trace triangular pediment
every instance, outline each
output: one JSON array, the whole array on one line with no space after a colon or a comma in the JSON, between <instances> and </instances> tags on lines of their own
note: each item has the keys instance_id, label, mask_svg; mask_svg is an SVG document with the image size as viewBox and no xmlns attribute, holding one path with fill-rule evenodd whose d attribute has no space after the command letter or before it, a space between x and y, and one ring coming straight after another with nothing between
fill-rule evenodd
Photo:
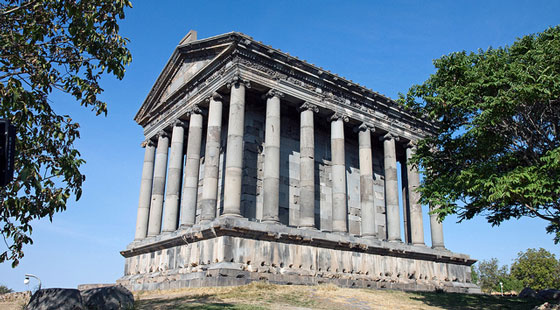
<instances>
[{"instance_id":1,"label":"triangular pediment","mask_svg":"<svg viewBox=\"0 0 560 310\"><path fill-rule=\"evenodd\" d=\"M140 123L151 115L150 113L155 112L181 90L181 88L199 75L204 69L208 67L218 58L228 52L228 48L232 43L227 34L207 39L189 42L177 46L172 55L163 69L136 115L135 120Z\"/></svg>"},{"instance_id":2,"label":"triangular pediment","mask_svg":"<svg viewBox=\"0 0 560 310\"><path fill-rule=\"evenodd\" d=\"M173 77L169 81L166 88L162 93L159 99L160 102L164 102L183 85L189 81L198 72L212 61L216 55L208 57L202 57L198 59L186 59L180 64L178 64L178 68Z\"/></svg>"}]
</instances>

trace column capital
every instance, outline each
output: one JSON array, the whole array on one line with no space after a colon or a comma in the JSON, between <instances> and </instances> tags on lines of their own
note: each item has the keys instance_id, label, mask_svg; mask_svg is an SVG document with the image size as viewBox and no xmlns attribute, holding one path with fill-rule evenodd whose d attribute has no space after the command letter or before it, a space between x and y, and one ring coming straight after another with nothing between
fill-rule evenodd
<instances>
[{"instance_id":1,"label":"column capital","mask_svg":"<svg viewBox=\"0 0 560 310\"><path fill-rule=\"evenodd\" d=\"M335 112L330 118L331 121L335 121L342 120L343 122L347 122L349 121L349 117L345 114L340 112Z\"/></svg>"},{"instance_id":2,"label":"column capital","mask_svg":"<svg viewBox=\"0 0 560 310\"><path fill-rule=\"evenodd\" d=\"M207 102L211 101L209 100L220 101L220 103L223 99L223 98L219 93L215 92L213 92L212 95L211 95L207 98L206 99Z\"/></svg>"},{"instance_id":3,"label":"column capital","mask_svg":"<svg viewBox=\"0 0 560 310\"><path fill-rule=\"evenodd\" d=\"M412 149L414 152L417 148L418 144L416 141L408 141L410 142L406 143L405 148L408 149Z\"/></svg>"},{"instance_id":4,"label":"column capital","mask_svg":"<svg viewBox=\"0 0 560 310\"><path fill-rule=\"evenodd\" d=\"M170 136L170 135L167 131L163 130L160 130L156 135L156 136L158 139L161 138L169 138Z\"/></svg>"},{"instance_id":5,"label":"column capital","mask_svg":"<svg viewBox=\"0 0 560 310\"><path fill-rule=\"evenodd\" d=\"M380 141L392 140L399 141L400 138L392 133L389 132L379 138Z\"/></svg>"},{"instance_id":6,"label":"column capital","mask_svg":"<svg viewBox=\"0 0 560 310\"><path fill-rule=\"evenodd\" d=\"M226 85L228 89L232 87L233 86L237 86L241 84L242 84L247 88L251 88L250 81L248 80L242 79L240 75L236 73Z\"/></svg>"},{"instance_id":7,"label":"column capital","mask_svg":"<svg viewBox=\"0 0 560 310\"><path fill-rule=\"evenodd\" d=\"M310 111L315 112L313 113L318 113L319 110L317 106L311 103L306 101L299 107L299 111L301 112L309 110Z\"/></svg>"},{"instance_id":8,"label":"column capital","mask_svg":"<svg viewBox=\"0 0 560 310\"><path fill-rule=\"evenodd\" d=\"M284 93L281 92L275 89L270 89L265 95L264 97L266 98L270 98L275 97L279 98L279 99L284 97Z\"/></svg>"},{"instance_id":9,"label":"column capital","mask_svg":"<svg viewBox=\"0 0 560 310\"><path fill-rule=\"evenodd\" d=\"M156 146L156 144L153 140L149 139L146 140L141 143L141 147L144 148L149 146L151 147Z\"/></svg>"},{"instance_id":10,"label":"column capital","mask_svg":"<svg viewBox=\"0 0 560 310\"><path fill-rule=\"evenodd\" d=\"M187 126L186 122L183 121L179 119L178 119L172 122L172 124L173 127L180 127L187 128Z\"/></svg>"},{"instance_id":11,"label":"column capital","mask_svg":"<svg viewBox=\"0 0 560 310\"><path fill-rule=\"evenodd\" d=\"M375 132L376 130L375 126L364 123L361 123L357 128L358 131L364 131L369 130L371 132Z\"/></svg>"},{"instance_id":12,"label":"column capital","mask_svg":"<svg viewBox=\"0 0 560 310\"><path fill-rule=\"evenodd\" d=\"M193 114L200 114L203 112L198 104L195 104L193 105L187 109L186 115L189 116L191 116Z\"/></svg>"}]
</instances>

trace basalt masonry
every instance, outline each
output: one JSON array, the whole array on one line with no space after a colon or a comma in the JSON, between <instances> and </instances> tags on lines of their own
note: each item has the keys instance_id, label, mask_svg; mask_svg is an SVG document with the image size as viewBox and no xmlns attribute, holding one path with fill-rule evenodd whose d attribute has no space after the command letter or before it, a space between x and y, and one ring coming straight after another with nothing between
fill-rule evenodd
<instances>
[{"instance_id":1,"label":"basalt masonry","mask_svg":"<svg viewBox=\"0 0 560 310\"><path fill-rule=\"evenodd\" d=\"M426 245L418 193L419 175L416 167L410 164L417 141L434 132L432 123L408 113L389 98L334 74L236 32L199 40L192 30L179 44L135 117L136 122L143 127L146 140L142 143L145 153L140 190L135 238L121 254L125 257L125 274L117 282L133 290L151 290L183 287L237 285L255 281L290 284L310 284L333 283L341 286L422 290L440 289L456 292L479 292L478 287L470 282L470 267L475 261L467 255L454 253L445 248L441 223L432 215L430 222L431 245Z\"/></svg>"}]
</instances>

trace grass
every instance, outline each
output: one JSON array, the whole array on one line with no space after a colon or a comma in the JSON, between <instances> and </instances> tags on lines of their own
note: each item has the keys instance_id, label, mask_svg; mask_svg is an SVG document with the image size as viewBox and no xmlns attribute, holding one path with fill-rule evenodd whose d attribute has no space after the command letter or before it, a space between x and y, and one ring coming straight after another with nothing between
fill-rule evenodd
<instances>
[{"instance_id":1,"label":"grass","mask_svg":"<svg viewBox=\"0 0 560 310\"><path fill-rule=\"evenodd\" d=\"M153 309L158 310L192 310L260 310L264 309L283 310L326 309L347 309L351 310L380 309L401 309L405 310L422 309L432 310L441 309L491 310L498 309L508 309L529 310L544 302L537 300L495 296L428 292L407 292L388 290L356 289L340 288L333 285L303 286L274 285L260 282L256 282L248 285L237 287L192 288L157 292L141 292L135 293L136 304L134 309L139 310Z\"/></svg>"}]
</instances>

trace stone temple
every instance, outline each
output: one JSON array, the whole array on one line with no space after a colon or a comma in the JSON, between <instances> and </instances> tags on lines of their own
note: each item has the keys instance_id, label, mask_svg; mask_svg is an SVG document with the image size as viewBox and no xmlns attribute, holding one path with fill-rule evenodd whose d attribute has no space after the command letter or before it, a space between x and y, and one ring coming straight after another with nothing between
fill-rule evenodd
<instances>
[{"instance_id":1,"label":"stone temple","mask_svg":"<svg viewBox=\"0 0 560 310\"><path fill-rule=\"evenodd\" d=\"M199 40L192 30L177 46L136 116L135 121L143 127L146 140L141 144L145 148L135 238L121 254L125 257L125 274L117 282L133 290L148 290L198 286L238 285L260 280L283 284L310 284L333 283L340 286L424 290L440 289L456 292L479 292L478 286L470 283L470 267L475 261L467 255L454 253L445 248L442 227L434 216L430 216L431 244L427 246L418 192L419 174L409 161L415 150L415 143L433 131L433 125L408 113L391 99L321 68L259 42L244 34L234 32Z\"/></svg>"}]
</instances>

